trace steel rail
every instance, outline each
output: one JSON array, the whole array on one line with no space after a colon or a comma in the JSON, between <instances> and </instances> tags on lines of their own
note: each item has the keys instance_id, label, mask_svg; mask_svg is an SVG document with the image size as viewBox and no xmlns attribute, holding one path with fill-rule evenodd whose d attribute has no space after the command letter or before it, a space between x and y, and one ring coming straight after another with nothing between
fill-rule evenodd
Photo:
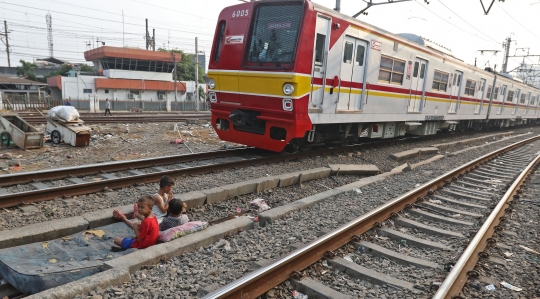
<instances>
[{"instance_id":1,"label":"steel rail","mask_svg":"<svg viewBox=\"0 0 540 299\"><path fill-rule=\"evenodd\" d=\"M97 174L105 172L111 172L127 170L131 168L143 168L163 165L181 163L202 160L254 154L261 152L253 148L240 148L238 149L233 149L205 152L193 154L189 154L166 156L151 158L110 162L90 164L85 165L61 168L35 171L18 173L4 175L0 175L0 187L19 184L28 183L35 181L53 180L79 176Z\"/></svg>"},{"instance_id":2,"label":"steel rail","mask_svg":"<svg viewBox=\"0 0 540 299\"><path fill-rule=\"evenodd\" d=\"M357 236L373 228L407 206L436 190L485 163L501 154L523 145L540 139L540 135L512 144L476 159L448 172L365 214L351 221L334 231L327 234L292 252L283 258L257 270L203 297L207 299L226 298L256 298L289 278L293 272L304 269L322 258L325 253L333 251L348 243Z\"/></svg>"},{"instance_id":3,"label":"steel rail","mask_svg":"<svg viewBox=\"0 0 540 299\"><path fill-rule=\"evenodd\" d=\"M445 299L456 298L462 290L467 280L469 275L476 275L468 271L472 271L480 258L479 254L485 249L489 239L496 231L496 226L498 226L509 205L526 179L537 164L540 163L540 154L533 161L529 163L505 193L482 226L478 231L454 266L433 297L433 299Z\"/></svg>"}]
</instances>

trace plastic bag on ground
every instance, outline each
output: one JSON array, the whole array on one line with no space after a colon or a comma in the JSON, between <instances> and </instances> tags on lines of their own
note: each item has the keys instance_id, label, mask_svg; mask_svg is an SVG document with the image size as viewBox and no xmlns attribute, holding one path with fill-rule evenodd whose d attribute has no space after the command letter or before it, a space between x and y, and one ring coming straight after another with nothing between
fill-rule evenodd
<instances>
[{"instance_id":1,"label":"plastic bag on ground","mask_svg":"<svg viewBox=\"0 0 540 299\"><path fill-rule=\"evenodd\" d=\"M53 119L57 119L56 112L63 107L65 106L57 106L52 108L48 111L48 117L49 117Z\"/></svg>"},{"instance_id":2,"label":"plastic bag on ground","mask_svg":"<svg viewBox=\"0 0 540 299\"><path fill-rule=\"evenodd\" d=\"M256 207L258 208L258 212L266 211L266 210L270 209L270 208L262 198L258 198L250 202L251 205Z\"/></svg>"},{"instance_id":3,"label":"plastic bag on ground","mask_svg":"<svg viewBox=\"0 0 540 299\"><path fill-rule=\"evenodd\" d=\"M293 292L292 290L292 295L294 299L308 299L308 296L299 292L295 290Z\"/></svg>"},{"instance_id":4,"label":"plastic bag on ground","mask_svg":"<svg viewBox=\"0 0 540 299\"><path fill-rule=\"evenodd\" d=\"M72 106L58 106L50 109L48 113L48 116L53 119L68 122L77 121L80 117L79 113L78 113L77 109Z\"/></svg>"}]
</instances>

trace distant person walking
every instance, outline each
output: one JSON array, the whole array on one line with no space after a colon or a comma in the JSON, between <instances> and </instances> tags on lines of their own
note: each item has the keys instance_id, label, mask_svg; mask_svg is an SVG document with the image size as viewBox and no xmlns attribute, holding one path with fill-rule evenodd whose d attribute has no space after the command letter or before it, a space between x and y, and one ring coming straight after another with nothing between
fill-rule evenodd
<instances>
[{"instance_id":1,"label":"distant person walking","mask_svg":"<svg viewBox=\"0 0 540 299\"><path fill-rule=\"evenodd\" d=\"M71 106L71 104L69 100L70 99L66 99L65 106Z\"/></svg>"},{"instance_id":2,"label":"distant person walking","mask_svg":"<svg viewBox=\"0 0 540 299\"><path fill-rule=\"evenodd\" d=\"M110 103L108 98L107 97L105 104L105 116L107 115L107 111L111 117L112 115L110 111Z\"/></svg>"}]
</instances>

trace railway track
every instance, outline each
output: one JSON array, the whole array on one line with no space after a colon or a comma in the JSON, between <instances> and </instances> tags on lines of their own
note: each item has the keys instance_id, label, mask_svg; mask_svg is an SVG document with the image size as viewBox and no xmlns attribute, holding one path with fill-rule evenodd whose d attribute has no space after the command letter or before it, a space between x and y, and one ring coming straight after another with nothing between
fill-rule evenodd
<instances>
[{"instance_id":1,"label":"railway track","mask_svg":"<svg viewBox=\"0 0 540 299\"><path fill-rule=\"evenodd\" d=\"M102 116L81 116L81 120L82 120L87 124L116 123L141 123L145 122L149 123L162 122L183 122L187 120L210 120L211 118L210 114L204 115L147 115L141 114L143 115L119 116L115 115L106 117L101 115ZM47 120L42 116L23 116L22 118L27 122L32 125L45 124Z\"/></svg>"},{"instance_id":2,"label":"railway track","mask_svg":"<svg viewBox=\"0 0 540 299\"><path fill-rule=\"evenodd\" d=\"M360 279L376 285L384 285L391 298L429 298L464 298L461 292L468 278L479 276L474 268L479 259L489 258L485 246L494 246L506 213L511 213L509 206L527 177L540 162L538 151L540 135L513 144L469 162L361 216L275 261L209 294L205 298L257 298L275 287L290 289L290 285L308 294L310 298L351 298L324 284L324 272L332 276L335 270L350 279ZM407 281L408 273L404 274L392 265L405 265L423 269L423 276L414 282ZM372 269L362 266L367 259L378 259L382 266Z\"/></svg>"},{"instance_id":3,"label":"railway track","mask_svg":"<svg viewBox=\"0 0 540 299\"><path fill-rule=\"evenodd\" d=\"M183 155L168 156L155 158L101 163L64 168L0 175L0 208L3 208L49 200L60 197L69 197L149 183L155 183L164 175L175 177L186 175L195 175L231 169L298 159L309 157L362 150L362 149L388 146L399 143L422 141L436 139L444 136L432 136L414 137L377 141L352 145L343 147L315 149L308 152L285 153L279 154L251 148L244 148ZM5 187L20 184L32 184L31 191L15 192L8 191ZM51 186L44 183L48 181L67 179L63 186ZM205 165L189 166L184 163L200 160ZM85 176L99 175L99 181L85 180ZM124 172L120 175L115 174L119 172ZM229 162L222 160L229 158Z\"/></svg>"}]
</instances>

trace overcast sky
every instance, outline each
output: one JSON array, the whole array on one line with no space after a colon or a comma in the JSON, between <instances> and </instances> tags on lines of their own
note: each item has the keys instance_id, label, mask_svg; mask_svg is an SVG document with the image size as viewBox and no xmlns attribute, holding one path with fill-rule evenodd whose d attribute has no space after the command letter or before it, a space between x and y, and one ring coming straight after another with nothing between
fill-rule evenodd
<instances>
[{"instance_id":1,"label":"overcast sky","mask_svg":"<svg viewBox=\"0 0 540 299\"><path fill-rule=\"evenodd\" d=\"M56 0L0 0L0 17L9 23L12 65L18 65L20 59L31 60L48 56L47 30L45 15L49 12L52 18L54 57L75 62L84 62L83 52L98 40L112 46L145 47L145 18L149 18L149 29L156 28L156 47L177 48L190 52L195 50L195 37L199 37L199 49L209 55L217 18L221 10L227 6L238 4L237 0L104 0L83 1ZM502 42L512 34L511 55L522 55L527 52L515 48L530 48L530 54L540 54L540 4L540 0L520 0L501 2L495 1L489 15L485 15L479 0L429 0L429 6L422 0L414 0L409 2L388 4L371 7L367 16L361 15L358 19L395 33L412 33L426 37L452 50L455 56L473 65L476 57L480 67L497 64L499 71L503 56ZM366 6L361 0L341 0L342 13L352 15ZM7 66L7 57L4 46L0 45L0 66ZM331 8L335 7L335 0L316 0L315 2ZM523 57L510 59L509 70L516 68ZM529 57L527 63L539 63L539 57ZM500 50L495 56L492 52L480 53L476 50ZM483 0L487 7L492 0ZM385 0L374 0L374 2L388 2Z\"/></svg>"}]
</instances>

